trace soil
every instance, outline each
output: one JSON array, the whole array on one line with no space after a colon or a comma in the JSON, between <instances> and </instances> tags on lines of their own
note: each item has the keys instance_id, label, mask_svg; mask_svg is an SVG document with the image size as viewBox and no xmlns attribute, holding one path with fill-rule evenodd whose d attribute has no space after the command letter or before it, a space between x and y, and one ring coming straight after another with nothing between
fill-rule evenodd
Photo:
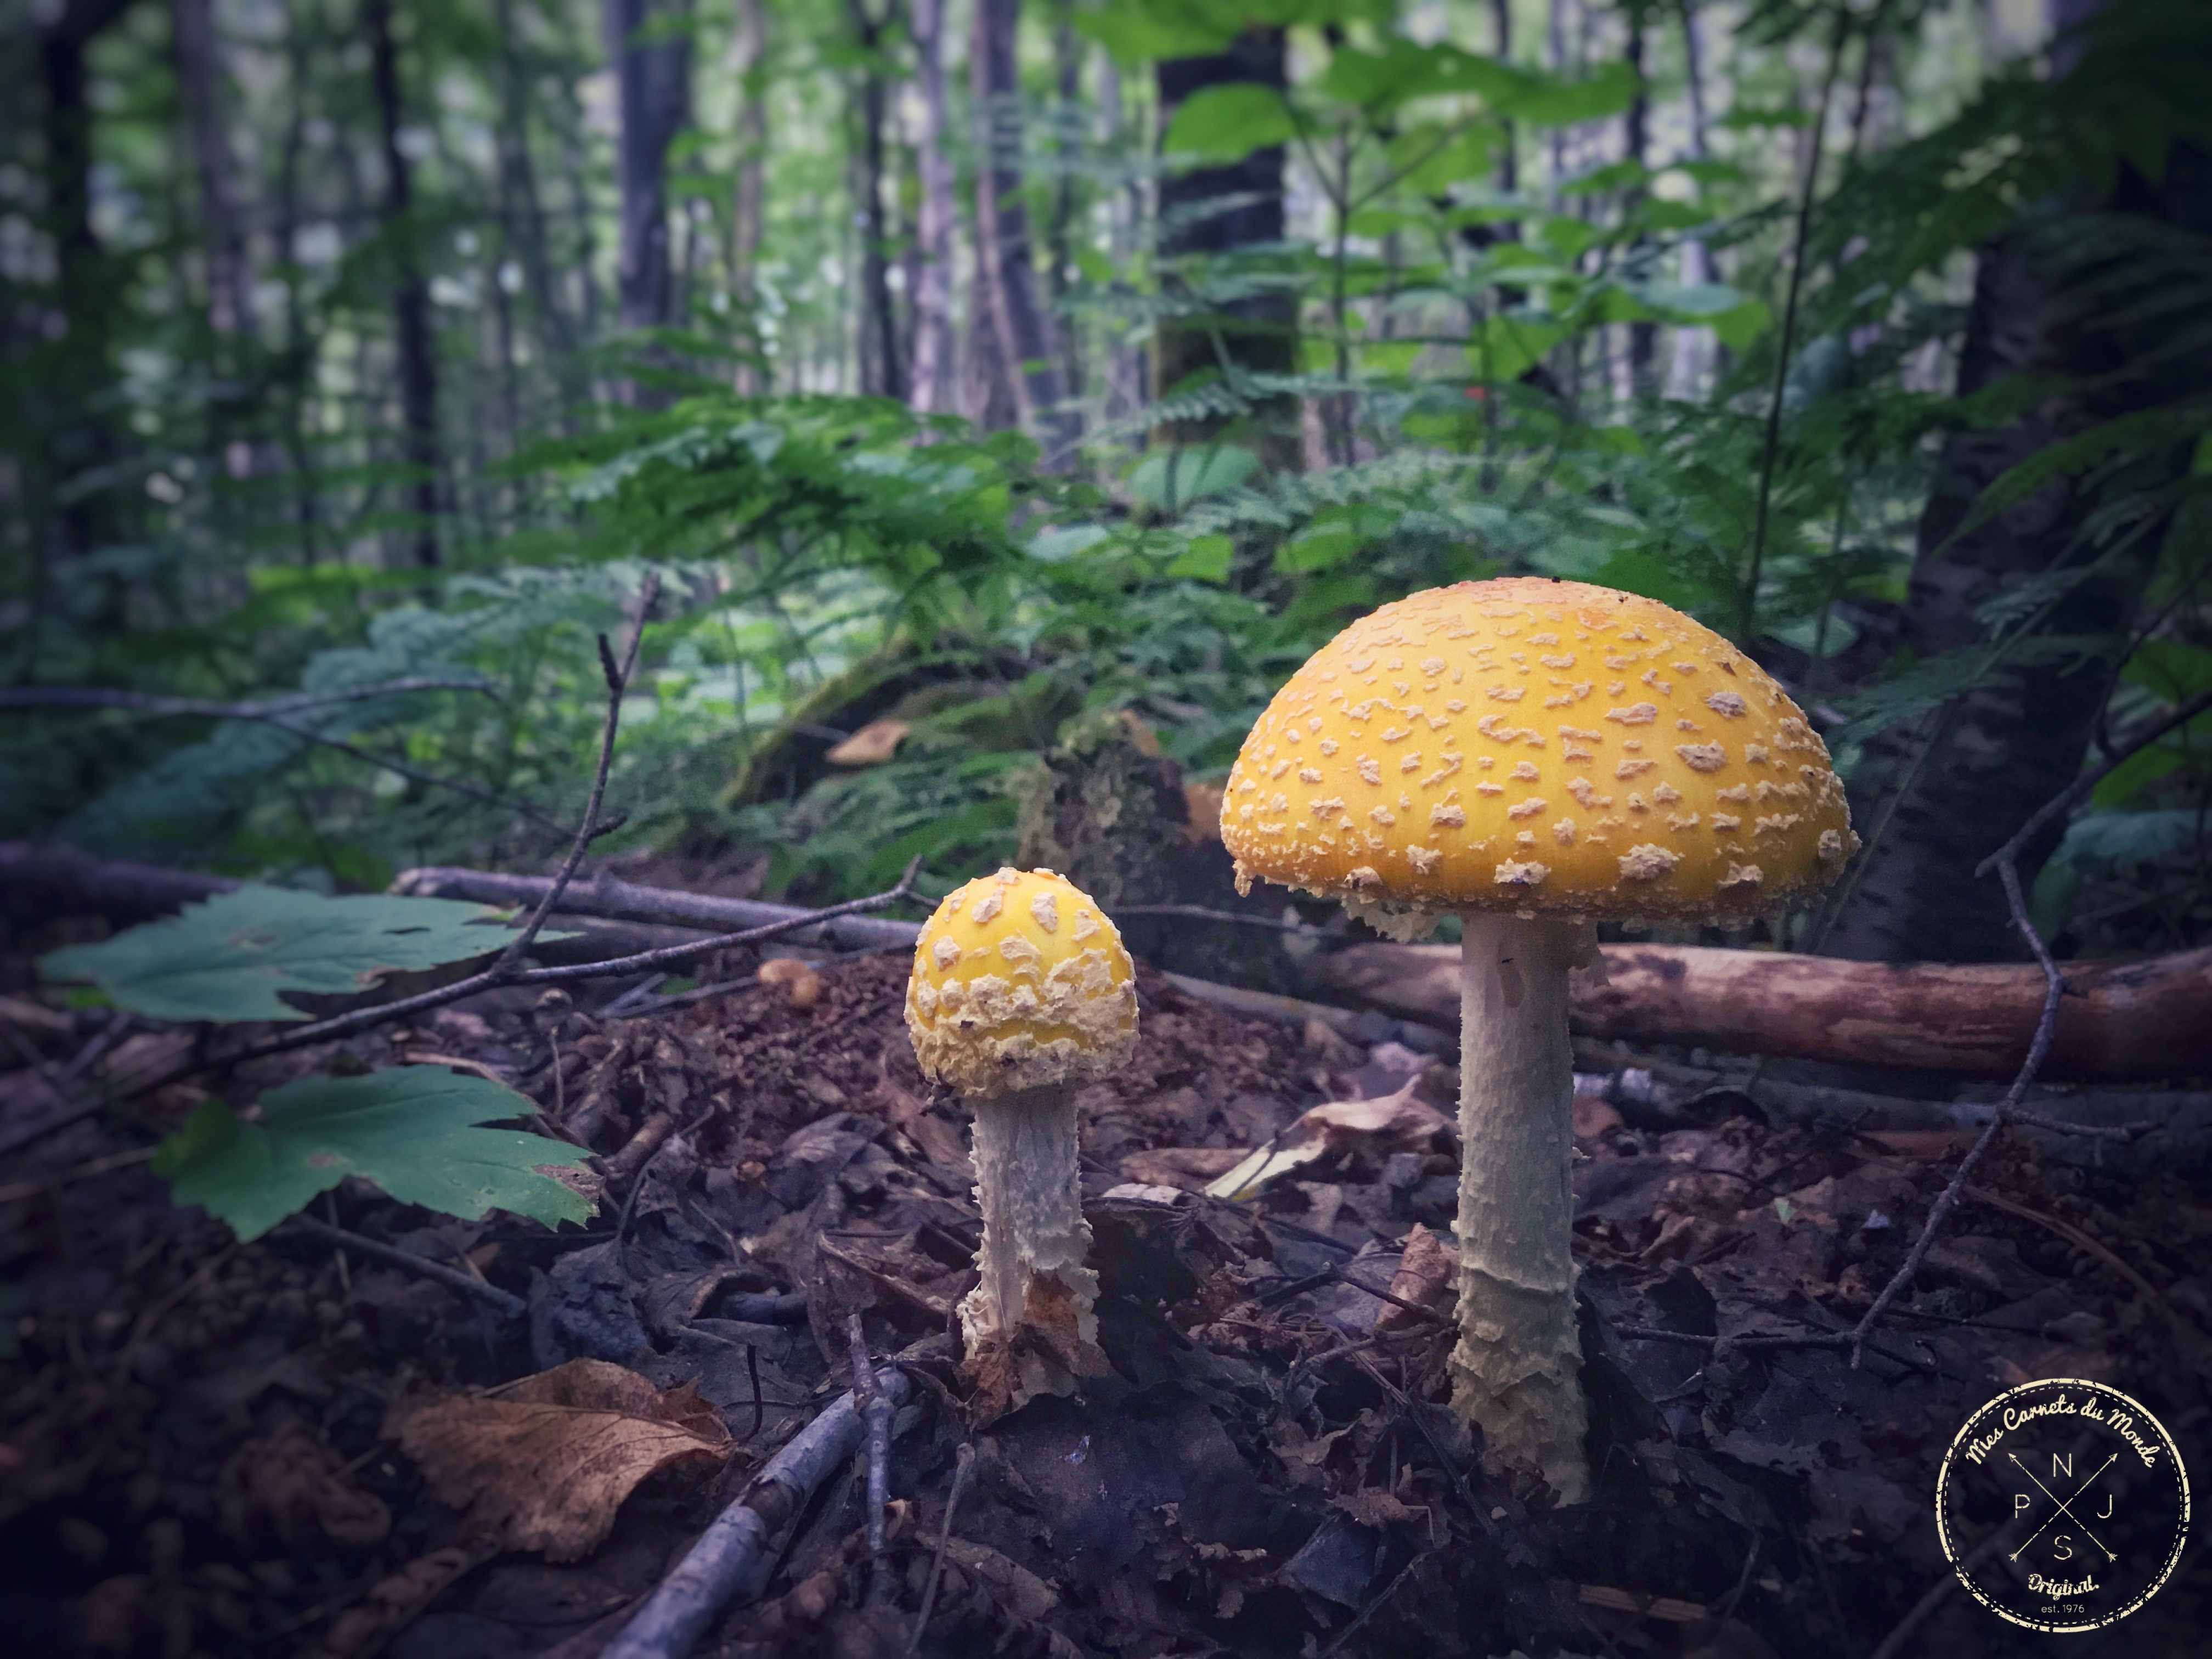
<instances>
[{"instance_id":1,"label":"soil","mask_svg":"<svg viewBox=\"0 0 2212 1659\"><path fill-rule=\"evenodd\" d=\"M799 1515L763 1600L728 1614L700 1650L727 1656L903 1653L941 1536L958 1449L975 1448L921 1655L1866 1655L1949 1575L1930 1509L1937 1461L1969 1413L2007 1384L2044 1376L2109 1381L2151 1408L2200 1470L2208 1465L2212 1212L2185 1170L2126 1173L2003 1142L1858 1370L1835 1342L1900 1262L1958 1151L1958 1138L1768 1125L1736 1094L1652 1119L1629 1101L1579 1100L1578 1238L1595 1501L1562 1510L1528 1474L1493 1471L1444 1401L1449 1321L1398 1268L1452 1220L1455 1153L1446 1135L1358 1133L1238 1205L1188 1190L1318 1103L1408 1094L1449 1115L1455 1074L1432 1058L1231 1014L1145 975L1137 1059L1085 1096L1086 1188L1109 1375L979 1426L958 1375L952 1308L974 1278L963 1114L917 1075L901 1021L904 963L877 956L823 964L809 1007L787 986L750 988L648 1018L603 1018L563 998L495 994L212 1086L233 1104L301 1071L455 1062L513 1083L603 1159L587 1226L438 1218L350 1182L311 1212L361 1236L479 1276L526 1304L520 1316L289 1226L244 1246L132 1161L195 1097L182 1090L51 1133L9 1161L0 1246L10 1357L0 1361L0 1623L21 1653L587 1659L757 1466L851 1381L846 1318L858 1312L872 1354L904 1356L915 1386L895 1426L886 1567L870 1574L860 1482L835 1478ZM585 1360L636 1373L686 1442L611 1499L605 1537L542 1551L506 1548L390 1434L406 1412ZM2145 1608L2081 1646L2100 1655L2199 1652L2212 1620L2212 1568L2197 1548ZM0 1127L50 1109L57 1076L109 1017L16 1009ZM1901 1647L1961 1659L2048 1648L1953 1592ZM551 1464L492 1470L525 1497L553 1502Z\"/></svg>"}]
</instances>

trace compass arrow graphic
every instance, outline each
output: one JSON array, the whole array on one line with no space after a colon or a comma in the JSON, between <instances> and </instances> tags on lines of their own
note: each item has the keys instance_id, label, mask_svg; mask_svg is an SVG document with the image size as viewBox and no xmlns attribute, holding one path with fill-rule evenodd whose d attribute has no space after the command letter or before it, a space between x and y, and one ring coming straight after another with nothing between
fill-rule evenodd
<instances>
[{"instance_id":1,"label":"compass arrow graphic","mask_svg":"<svg viewBox=\"0 0 2212 1659\"><path fill-rule=\"evenodd\" d=\"M2014 1453L2007 1453L2015 1465L2057 1505L2057 1510L2010 1555L2009 1559L2016 1562L2025 1549L2063 1514L2075 1522L2087 1537L2107 1555L2109 1560L2117 1563L2118 1557L2093 1534L2070 1510L2070 1503L2080 1497L2118 1456L2116 1450L2098 1469L2084 1480L2069 1499L2059 1500Z\"/></svg>"}]
</instances>

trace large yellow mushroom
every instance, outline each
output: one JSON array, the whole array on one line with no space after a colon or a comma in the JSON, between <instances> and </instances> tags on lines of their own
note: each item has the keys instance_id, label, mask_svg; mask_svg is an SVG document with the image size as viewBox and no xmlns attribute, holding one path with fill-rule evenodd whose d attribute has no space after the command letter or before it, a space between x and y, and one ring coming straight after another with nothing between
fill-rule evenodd
<instances>
[{"instance_id":1,"label":"large yellow mushroom","mask_svg":"<svg viewBox=\"0 0 2212 1659\"><path fill-rule=\"evenodd\" d=\"M1053 871L1005 869L969 883L946 898L921 932L905 1006L914 1049L924 1074L959 1091L975 1114L972 1151L984 1231L977 1259L981 1282L960 1305L969 1376L994 1405L1018 1405L1036 1395L1072 1392L1075 1377L1104 1370L1096 1343L1096 1275L1084 1265L1091 1235L1080 1206L1076 1093L1084 1082L1122 1065L1133 1048L1137 1023L1133 963L1113 923L1091 898Z\"/></svg>"},{"instance_id":2,"label":"large yellow mushroom","mask_svg":"<svg viewBox=\"0 0 2212 1659\"><path fill-rule=\"evenodd\" d=\"M1856 848L1844 796L1821 740L1773 679L1725 639L1659 602L1578 582L1510 577L1416 593L1353 623L1314 655L1278 694L1245 742L1227 784L1221 823L1243 888L1261 877L1330 897L1397 937L1418 937L1447 912L1462 918L1462 1180L1457 1228L1462 1261L1454 1404L1484 1430L1487 1458L1537 1467L1563 1502L1583 1501L1589 1484L1573 1293L1569 971L1595 958L1594 921L1609 919L1744 919L1819 891Z\"/></svg>"}]
</instances>

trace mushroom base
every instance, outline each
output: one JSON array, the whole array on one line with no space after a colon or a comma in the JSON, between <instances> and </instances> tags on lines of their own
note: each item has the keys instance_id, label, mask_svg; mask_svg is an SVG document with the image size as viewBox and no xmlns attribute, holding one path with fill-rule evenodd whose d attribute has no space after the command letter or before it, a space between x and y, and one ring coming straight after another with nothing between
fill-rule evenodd
<instances>
[{"instance_id":1,"label":"mushroom base","mask_svg":"<svg viewBox=\"0 0 2212 1659\"><path fill-rule=\"evenodd\" d=\"M1459 1339L1450 1359L1455 1410L1484 1430L1486 1462L1535 1467L1565 1504L1587 1500L1589 1480L1571 1249L1572 1063L1568 1026L1568 973L1591 954L1593 934L1587 925L1474 912L1462 915L1462 1178L1456 1230L1461 1247Z\"/></svg>"},{"instance_id":2,"label":"mushroom base","mask_svg":"<svg viewBox=\"0 0 2212 1659\"><path fill-rule=\"evenodd\" d=\"M1082 1214L1074 1086L1059 1084L975 1100L972 1149L984 1234L976 1259L981 1281L959 1305L969 1376L981 1391L1000 1397L1000 1409L1019 1406L1036 1395L1072 1394L1078 1376L1103 1373L1105 1362L1096 1345L1097 1275L1084 1265L1091 1236Z\"/></svg>"}]
</instances>

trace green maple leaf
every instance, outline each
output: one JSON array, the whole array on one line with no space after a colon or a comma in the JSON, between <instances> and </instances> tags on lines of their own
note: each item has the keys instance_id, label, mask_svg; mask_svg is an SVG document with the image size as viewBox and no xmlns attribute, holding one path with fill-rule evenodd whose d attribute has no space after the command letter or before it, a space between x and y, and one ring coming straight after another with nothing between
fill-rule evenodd
<instances>
[{"instance_id":1,"label":"green maple leaf","mask_svg":"<svg viewBox=\"0 0 2212 1659\"><path fill-rule=\"evenodd\" d=\"M500 1207L553 1225L588 1217L588 1201L539 1170L584 1164L586 1152L527 1132L478 1128L482 1123L536 1114L535 1103L501 1085L433 1066L395 1067L362 1077L301 1079L263 1096L261 1121L246 1122L218 1101L204 1103L157 1150L150 1168L170 1182L177 1203L200 1206L231 1225L243 1242L258 1237L349 1176L362 1176L396 1200L468 1219Z\"/></svg>"},{"instance_id":2,"label":"green maple leaf","mask_svg":"<svg viewBox=\"0 0 2212 1659\"><path fill-rule=\"evenodd\" d=\"M349 994L369 988L386 973L424 969L487 954L501 947L513 935L487 924L503 917L495 908L456 901L377 895L328 896L301 890L251 884L186 907L180 915L131 928L100 944L58 950L40 960L41 973L52 980L90 980L119 1006L171 1021L292 1021L309 1017L279 998L283 991ZM568 936L544 931L541 940Z\"/></svg>"}]
</instances>

